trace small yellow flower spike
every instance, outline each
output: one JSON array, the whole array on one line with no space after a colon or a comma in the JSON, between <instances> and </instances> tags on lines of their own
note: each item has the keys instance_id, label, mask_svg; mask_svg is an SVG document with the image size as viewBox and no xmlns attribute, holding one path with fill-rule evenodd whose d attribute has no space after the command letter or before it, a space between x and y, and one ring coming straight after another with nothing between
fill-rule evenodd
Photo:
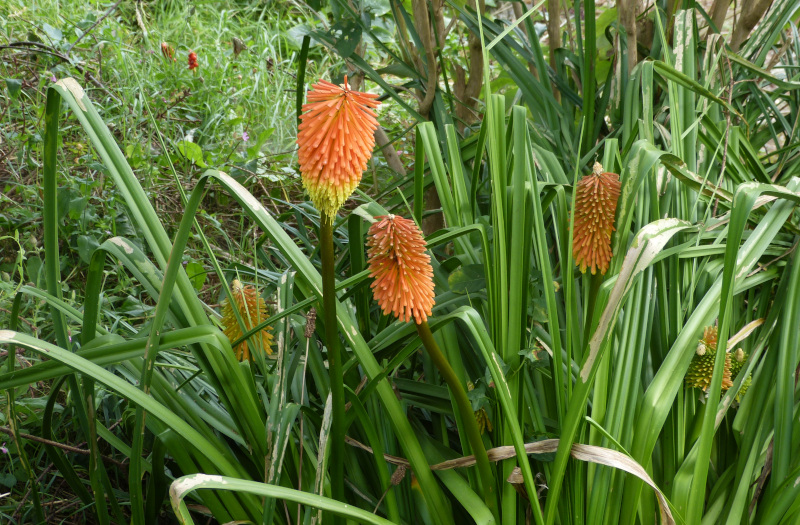
<instances>
[{"instance_id":1,"label":"small yellow flower spike","mask_svg":"<svg viewBox=\"0 0 800 525\"><path fill-rule=\"evenodd\" d=\"M716 351L717 351L718 335L717 327L712 326L704 328L704 334L698 345L697 349L685 377L685 381L688 387L699 388L706 392L710 385L713 373ZM731 375L731 354L726 352L722 383L722 391L725 391L733 385Z\"/></svg>"},{"instance_id":2,"label":"small yellow flower spike","mask_svg":"<svg viewBox=\"0 0 800 525\"><path fill-rule=\"evenodd\" d=\"M475 415L481 435L487 428L489 432L493 432L493 427L491 422L485 409L481 407L479 410L475 411Z\"/></svg>"},{"instance_id":3,"label":"small yellow flower spike","mask_svg":"<svg viewBox=\"0 0 800 525\"><path fill-rule=\"evenodd\" d=\"M350 90L345 76L344 84L339 86L323 80L313 85L307 96L309 102L303 106L297 141L299 147L298 156L303 185L308 192L315 207L332 221L337 212L359 184L375 143L374 133L378 126L374 109L381 103L374 99L379 96Z\"/></svg>"},{"instance_id":4,"label":"small yellow flower spike","mask_svg":"<svg viewBox=\"0 0 800 525\"><path fill-rule=\"evenodd\" d=\"M742 348L739 348L732 353L731 368L732 380L736 379L743 368L746 361L749 356ZM744 381L740 389L735 398L738 403L742 398L748 389L752 381L752 376L750 374Z\"/></svg>"},{"instance_id":5,"label":"small yellow flower spike","mask_svg":"<svg viewBox=\"0 0 800 525\"><path fill-rule=\"evenodd\" d=\"M435 298L432 268L430 262L430 257L425 251L426 243L420 230L413 221L394 215L377 217L380 221L373 224L368 231L368 255L370 275L374 280L371 286L375 298L385 314L392 313L402 321L407 322L413 317L417 324L424 322L431 313Z\"/></svg>"},{"instance_id":6,"label":"small yellow flower spike","mask_svg":"<svg viewBox=\"0 0 800 525\"><path fill-rule=\"evenodd\" d=\"M234 279L231 286L234 302L244 325L245 332L250 330L268 318L268 312L266 303L254 286L244 286L238 279ZM223 310L223 316L222 323L224 327L224 333L228 338L232 342L242 337L243 333L230 302L226 299L222 302ZM265 328L250 338L260 338L259 343L250 342L256 349L259 345L269 356L272 352L271 347L273 336L269 331L270 327ZM247 339L238 344L234 349L237 359L243 361L250 359L250 347Z\"/></svg>"},{"instance_id":7,"label":"small yellow flower spike","mask_svg":"<svg viewBox=\"0 0 800 525\"><path fill-rule=\"evenodd\" d=\"M617 204L621 188L618 174L604 172L601 164L595 163L592 173L582 178L577 185L576 201L574 215L573 256L576 264L584 274L588 267L594 276L599 268L601 276L607 272L612 255L611 248L611 239Z\"/></svg>"}]
</instances>

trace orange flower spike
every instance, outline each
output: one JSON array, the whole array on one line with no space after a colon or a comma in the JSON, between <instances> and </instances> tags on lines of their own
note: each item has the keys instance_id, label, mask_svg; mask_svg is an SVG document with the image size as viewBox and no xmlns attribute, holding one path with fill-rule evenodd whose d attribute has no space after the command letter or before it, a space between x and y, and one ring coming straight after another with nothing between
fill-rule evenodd
<instances>
[{"instance_id":1,"label":"orange flower spike","mask_svg":"<svg viewBox=\"0 0 800 525\"><path fill-rule=\"evenodd\" d=\"M429 255L425 253L426 243L420 230L413 221L394 215L378 217L379 222L373 223L368 232L368 255L370 275L374 280L371 286L375 298L385 314L392 313L406 323L413 318L417 324L424 322L431 315L435 296L434 291L433 274Z\"/></svg>"},{"instance_id":2,"label":"orange flower spike","mask_svg":"<svg viewBox=\"0 0 800 525\"><path fill-rule=\"evenodd\" d=\"M618 174L604 172L600 163L595 163L591 174L582 178L577 187L573 244L573 255L576 264L584 274L588 267L594 276L599 268L601 276L607 272L612 255L611 248L611 238L618 199L621 189Z\"/></svg>"},{"instance_id":3,"label":"orange flower spike","mask_svg":"<svg viewBox=\"0 0 800 525\"><path fill-rule=\"evenodd\" d=\"M323 80L313 85L307 96L309 102L304 105L298 130L297 143L299 147L298 156L303 184L316 208L332 219L360 182L375 143L374 133L378 125L373 109L378 107L377 95L350 91L346 77L344 84L339 86Z\"/></svg>"},{"instance_id":4,"label":"orange flower spike","mask_svg":"<svg viewBox=\"0 0 800 525\"><path fill-rule=\"evenodd\" d=\"M243 322L245 332L250 330L268 318L268 312L266 303L254 286L244 286L238 279L234 279L231 286L235 306ZM267 327L247 340L243 341L234 348L237 359L244 361L250 359L250 347L262 348L269 356L271 352L272 335L269 331L271 327ZM223 316L222 323L224 327L224 333L228 338L232 342L242 337L243 333L230 302L226 298L223 302ZM256 338L261 340L257 343L253 342Z\"/></svg>"}]
</instances>

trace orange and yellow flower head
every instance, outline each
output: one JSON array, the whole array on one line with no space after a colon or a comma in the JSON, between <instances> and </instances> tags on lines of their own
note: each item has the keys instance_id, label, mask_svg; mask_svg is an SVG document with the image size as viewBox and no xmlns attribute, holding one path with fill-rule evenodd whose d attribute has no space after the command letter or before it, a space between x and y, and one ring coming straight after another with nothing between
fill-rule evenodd
<instances>
[{"instance_id":1,"label":"orange and yellow flower head","mask_svg":"<svg viewBox=\"0 0 800 525\"><path fill-rule=\"evenodd\" d=\"M316 208L331 220L344 203L358 186L375 144L374 133L378 126L374 109L378 107L377 95L349 90L346 77L343 85L337 85L323 80L313 85L307 96L308 102L303 107L297 138L299 163L303 184Z\"/></svg>"},{"instance_id":2,"label":"orange and yellow flower head","mask_svg":"<svg viewBox=\"0 0 800 525\"><path fill-rule=\"evenodd\" d=\"M611 238L618 200L620 193L620 183L618 174L604 172L600 163L595 163L593 172L581 179L577 186L573 243L573 255L576 264L584 274L588 267L593 275L599 270L602 276L607 272L612 255L611 246Z\"/></svg>"},{"instance_id":3,"label":"orange and yellow flower head","mask_svg":"<svg viewBox=\"0 0 800 525\"><path fill-rule=\"evenodd\" d=\"M421 232L414 221L394 215L377 217L378 221L371 226L368 232L368 255L370 275L374 280L371 286L375 298L385 314L392 313L406 323L413 318L416 323L422 323L431 315L435 296L434 291L433 274L429 255L425 252L426 244Z\"/></svg>"},{"instance_id":4,"label":"orange and yellow flower head","mask_svg":"<svg viewBox=\"0 0 800 525\"><path fill-rule=\"evenodd\" d=\"M231 286L234 304L233 306L227 299L223 301L223 317L222 322L225 334L232 343L243 336L243 331L234 313L234 305L237 310L243 322L244 332L249 331L268 318L268 312L266 303L254 286L244 286L238 279L234 279ZM234 349L236 356L239 361L249 360L251 353L251 348L260 348L268 354L272 354L271 345L273 337L270 331L271 327L266 327L246 340L238 344Z\"/></svg>"}]
</instances>

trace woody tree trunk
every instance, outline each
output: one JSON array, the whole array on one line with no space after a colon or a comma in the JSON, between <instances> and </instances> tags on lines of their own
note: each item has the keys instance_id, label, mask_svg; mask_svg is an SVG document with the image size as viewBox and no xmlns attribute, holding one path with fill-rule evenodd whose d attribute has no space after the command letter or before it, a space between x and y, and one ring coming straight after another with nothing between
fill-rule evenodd
<instances>
[{"instance_id":1,"label":"woody tree trunk","mask_svg":"<svg viewBox=\"0 0 800 525\"><path fill-rule=\"evenodd\" d=\"M711 10L711 18L713 25L719 33L721 32L725 21L731 0L715 0ZM713 30L710 26L708 35Z\"/></svg>"},{"instance_id":2,"label":"woody tree trunk","mask_svg":"<svg viewBox=\"0 0 800 525\"><path fill-rule=\"evenodd\" d=\"M438 59L440 47L445 40L447 31L443 15L444 0L412 0L412 11L415 29L423 49L419 49L411 45L406 33L407 30L403 16L395 13L400 37L404 45L404 54L414 65L418 71L425 72L425 87L416 91L419 102L418 111L423 118L429 119L436 93L440 73ZM471 34L468 41L468 73L462 66L453 65L454 93L456 99L456 116L459 122L459 129L463 131L465 125L473 124L479 117L475 110L482 86L483 58L479 37ZM430 213L441 208L441 203L435 187L430 187L424 194L426 218L423 220L422 227L425 236L445 227L443 215L439 212ZM484 0L471 0L471 6L482 14L485 10Z\"/></svg>"},{"instance_id":3,"label":"woody tree trunk","mask_svg":"<svg viewBox=\"0 0 800 525\"><path fill-rule=\"evenodd\" d=\"M618 3L618 13L619 21L625 33L627 41L627 57L628 75L631 72L638 62L637 37L636 17L637 13L638 0L620 0Z\"/></svg>"},{"instance_id":4,"label":"woody tree trunk","mask_svg":"<svg viewBox=\"0 0 800 525\"><path fill-rule=\"evenodd\" d=\"M475 110L482 86L483 58L480 40L477 35L471 34L468 39L469 61L469 79L464 68L457 64L453 64L454 78L454 92L457 99L456 106L456 115L459 120L459 128L463 131L464 127L475 122L478 118ZM485 0L480 0L479 5L481 15L485 12ZM477 10L478 6L473 2L473 6Z\"/></svg>"},{"instance_id":5,"label":"woody tree trunk","mask_svg":"<svg viewBox=\"0 0 800 525\"><path fill-rule=\"evenodd\" d=\"M772 4L772 0L747 0L743 3L742 14L734 29L731 37L730 46L734 52L738 52L741 45L748 37L753 29L761 18L767 13Z\"/></svg>"}]
</instances>

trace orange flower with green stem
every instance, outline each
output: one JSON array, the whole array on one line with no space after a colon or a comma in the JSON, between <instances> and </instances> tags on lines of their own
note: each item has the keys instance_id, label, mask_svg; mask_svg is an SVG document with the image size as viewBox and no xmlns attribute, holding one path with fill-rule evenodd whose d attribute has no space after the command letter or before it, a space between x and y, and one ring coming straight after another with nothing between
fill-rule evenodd
<instances>
[{"instance_id":1,"label":"orange flower with green stem","mask_svg":"<svg viewBox=\"0 0 800 525\"><path fill-rule=\"evenodd\" d=\"M420 338L432 361L449 387L462 422L463 428L475 458L482 484L482 490L485 503L496 515L496 502L494 477L482 439L479 425L464 387L438 346L426 320L431 315L435 300L433 273L429 256L426 252L426 243L418 226L412 221L396 215L378 216L378 221L369 227L367 245L370 276L374 279L371 285L374 297L385 314L392 314L403 322L414 321Z\"/></svg>"},{"instance_id":2,"label":"orange flower with green stem","mask_svg":"<svg viewBox=\"0 0 800 525\"><path fill-rule=\"evenodd\" d=\"M323 80L313 85L307 96L308 102L302 108L301 122L297 138L299 163L303 185L308 192L316 208L330 221L359 184L375 144L374 133L378 126L374 110L380 104L377 95L350 90L346 78L341 86Z\"/></svg>"},{"instance_id":3,"label":"orange flower with green stem","mask_svg":"<svg viewBox=\"0 0 800 525\"><path fill-rule=\"evenodd\" d=\"M299 163L302 181L321 217L319 232L322 286L322 306L331 385L331 401L332 409L330 478L332 482L332 497L344 502L344 432L345 410L342 360L336 311L335 278L335 265L333 243L333 222L337 212L359 184L374 147L374 133L378 125L374 111L379 104L375 95L350 90L346 77L341 86L322 80L313 86L307 97L309 102L303 106L297 138ZM339 523L339 517L333 517L333 523Z\"/></svg>"}]
</instances>

